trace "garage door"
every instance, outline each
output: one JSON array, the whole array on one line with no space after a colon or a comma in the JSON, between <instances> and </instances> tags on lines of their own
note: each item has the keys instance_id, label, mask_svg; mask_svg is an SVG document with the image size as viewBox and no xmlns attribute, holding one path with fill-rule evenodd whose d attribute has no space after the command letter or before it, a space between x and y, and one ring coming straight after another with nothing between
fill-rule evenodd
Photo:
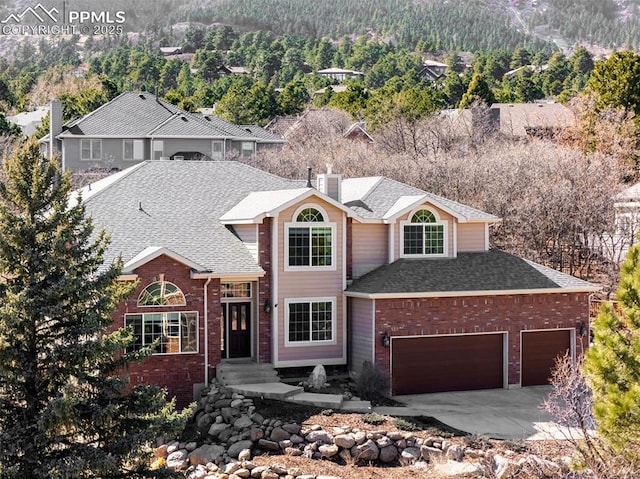
<instances>
[{"instance_id":1,"label":"garage door","mask_svg":"<svg viewBox=\"0 0 640 479\"><path fill-rule=\"evenodd\" d=\"M521 382L522 386L542 385L548 384L557 357L564 355L570 350L571 330L554 330L550 331L522 332L522 375Z\"/></svg>"},{"instance_id":2,"label":"garage door","mask_svg":"<svg viewBox=\"0 0 640 479\"><path fill-rule=\"evenodd\" d=\"M392 339L392 393L397 395L435 392L503 388L503 334L488 334L486 335L466 335Z\"/></svg>"}]
</instances>

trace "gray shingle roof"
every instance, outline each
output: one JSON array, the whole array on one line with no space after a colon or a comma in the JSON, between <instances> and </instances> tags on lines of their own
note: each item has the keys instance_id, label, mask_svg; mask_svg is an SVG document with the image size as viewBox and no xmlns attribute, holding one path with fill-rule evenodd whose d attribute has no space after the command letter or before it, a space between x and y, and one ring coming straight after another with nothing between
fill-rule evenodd
<instances>
[{"instance_id":1,"label":"gray shingle roof","mask_svg":"<svg viewBox=\"0 0 640 479\"><path fill-rule=\"evenodd\" d=\"M96 228L104 227L113 237L104 262L109 263L121 255L125 264L147 247L161 247L166 248L216 273L247 273L256 274L262 271L247 249L229 229L217 220L252 191L277 190L297 187L299 183L286 180L235 161L198 162L186 161L161 161L144 162L120 174L116 181L111 182L85 200L88 215L92 215Z\"/></svg>"},{"instance_id":2,"label":"gray shingle roof","mask_svg":"<svg viewBox=\"0 0 640 479\"><path fill-rule=\"evenodd\" d=\"M82 118L69 122L63 127L62 138L77 135L99 137L132 137L136 138L151 137L197 137L247 139L258 141L269 140L263 135L255 135L251 130L225 121L214 115L204 115L192 114L159 99L155 95L144 92L125 92Z\"/></svg>"},{"instance_id":3,"label":"gray shingle roof","mask_svg":"<svg viewBox=\"0 0 640 479\"><path fill-rule=\"evenodd\" d=\"M496 249L483 253L459 253L457 258L435 259L400 259L391 264L382 266L356 280L347 288L347 292L369 294L471 292L490 291L538 290L565 289L587 291L596 291L596 287L577 278L550 269Z\"/></svg>"},{"instance_id":4,"label":"gray shingle roof","mask_svg":"<svg viewBox=\"0 0 640 479\"><path fill-rule=\"evenodd\" d=\"M367 185L362 181L355 181L347 180L343 181L343 197L350 200L344 204L350 207L361 217L370 219L381 218L393 207L400 197L405 196L424 196L424 199L454 212L468 221L499 221L498 217L465 205L394 180L382 177L372 177L371 185ZM370 189L366 190L366 186L370 186Z\"/></svg>"}]
</instances>

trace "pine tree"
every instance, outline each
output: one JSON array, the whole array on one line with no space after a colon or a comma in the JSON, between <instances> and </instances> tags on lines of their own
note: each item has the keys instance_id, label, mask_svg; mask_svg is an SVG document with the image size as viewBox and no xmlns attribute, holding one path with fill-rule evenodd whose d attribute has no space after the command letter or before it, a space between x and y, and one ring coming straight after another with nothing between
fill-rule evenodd
<instances>
[{"instance_id":1,"label":"pine tree","mask_svg":"<svg viewBox=\"0 0 640 479\"><path fill-rule=\"evenodd\" d=\"M640 246L636 245L629 252L626 260L622 267L617 299L620 306L619 311L609 306L602 309L593 326L593 344L587 351L584 363L585 376L593 392L594 412L600 435L614 450L630 457L637 457L640 450Z\"/></svg>"},{"instance_id":2,"label":"pine tree","mask_svg":"<svg viewBox=\"0 0 640 479\"><path fill-rule=\"evenodd\" d=\"M37 141L31 139L3 162L5 179L0 185L0 364L0 478L145 477L146 462L145 445L171 426L179 426L180 418L159 388L148 386L129 387L122 373L126 364L149 353L124 353L124 349L133 339L131 331L123 329L112 330L111 313L118 301L131 291L131 287L118 281L120 264L103 265L103 255L109 242L105 232L95 232L80 200L70 199L70 175L61 173L55 161L42 156Z\"/></svg>"}]
</instances>

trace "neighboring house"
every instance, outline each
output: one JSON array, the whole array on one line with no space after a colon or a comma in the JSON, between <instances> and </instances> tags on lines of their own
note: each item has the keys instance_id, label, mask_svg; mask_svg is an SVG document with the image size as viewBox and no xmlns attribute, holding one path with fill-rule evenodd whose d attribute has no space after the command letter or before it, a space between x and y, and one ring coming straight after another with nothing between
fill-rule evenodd
<instances>
[{"instance_id":1,"label":"neighboring house","mask_svg":"<svg viewBox=\"0 0 640 479\"><path fill-rule=\"evenodd\" d=\"M357 71L345 69L337 68L329 68L325 69L319 70L316 73L321 76L322 76L339 81L344 81L348 79L359 78L364 77L364 73Z\"/></svg>"},{"instance_id":2,"label":"neighboring house","mask_svg":"<svg viewBox=\"0 0 640 479\"><path fill-rule=\"evenodd\" d=\"M238 126L225 121L214 115L203 115L190 113L160 99L151 93L143 92L127 92L122 94L85 116L63 125L60 103L56 101L52 102L52 108L50 134L42 140L49 144L49 151L57 151L64 170L75 171L97 168L124 169L134 164L147 160L174 159L202 159L221 160L228 158L252 156L261 149L277 147L285 143L284 139L257 126Z\"/></svg>"},{"instance_id":3,"label":"neighboring house","mask_svg":"<svg viewBox=\"0 0 640 479\"><path fill-rule=\"evenodd\" d=\"M131 325L136 336L135 348L159 341L157 353L127 370L133 383L150 382L163 386L184 406L215 376L218 364L240 360L272 364L277 368L343 364L356 376L368 360L391 379L389 393L400 394L455 390L514 387L547 383L557 354L580 354L587 341L589 295L597 289L592 284L489 247L489 228L500 220L492 215L383 177L345 178L330 172L319 174L315 182L286 180L236 161L199 162L177 161L146 161L90 185L81 192L89 216L112 235L105 261L123 260L122 281L136 281L136 292L114 311L115 326Z\"/></svg>"},{"instance_id":4,"label":"neighboring house","mask_svg":"<svg viewBox=\"0 0 640 479\"><path fill-rule=\"evenodd\" d=\"M552 137L562 130L575 124L575 115L570 109L559 103L537 102L535 103L525 103L503 104L498 103L491 105L491 110L499 112L499 129L502 134L513 137Z\"/></svg>"},{"instance_id":5,"label":"neighboring house","mask_svg":"<svg viewBox=\"0 0 640 479\"><path fill-rule=\"evenodd\" d=\"M443 63L438 62L433 60L425 60L423 63L423 68L418 74L419 78L424 78L432 82L437 80L445 75L448 65Z\"/></svg>"},{"instance_id":6,"label":"neighboring house","mask_svg":"<svg viewBox=\"0 0 640 479\"><path fill-rule=\"evenodd\" d=\"M537 102L533 103L493 104L487 109L444 110L440 115L450 122L450 128L454 135L466 136L480 129L484 131L497 131L504 136L517 139L534 138L551 138L575 124L575 115L570 109L560 103Z\"/></svg>"},{"instance_id":7,"label":"neighboring house","mask_svg":"<svg viewBox=\"0 0 640 479\"><path fill-rule=\"evenodd\" d=\"M333 93L341 93L346 91L347 87L346 85L329 85L329 86L319 89L313 92L313 96L314 98L323 96L329 88Z\"/></svg>"},{"instance_id":8,"label":"neighboring house","mask_svg":"<svg viewBox=\"0 0 640 479\"><path fill-rule=\"evenodd\" d=\"M7 120L17 125L21 128L23 134L27 136L33 135L38 127L42 124L42 120L45 118L49 111L49 106L37 108L35 111L25 112L19 113L15 115L7 117Z\"/></svg>"},{"instance_id":9,"label":"neighboring house","mask_svg":"<svg viewBox=\"0 0 640 479\"><path fill-rule=\"evenodd\" d=\"M615 196L614 199L615 223L615 231L610 245L606 244L601 245L604 254L613 261L620 262L624 260L630 248L634 245L638 243L638 234L640 234L640 183L636 183Z\"/></svg>"},{"instance_id":10,"label":"neighboring house","mask_svg":"<svg viewBox=\"0 0 640 479\"><path fill-rule=\"evenodd\" d=\"M172 46L174 47L169 46L171 47L160 47L160 50L163 56L171 56L178 55L182 54L182 48L178 46Z\"/></svg>"},{"instance_id":11,"label":"neighboring house","mask_svg":"<svg viewBox=\"0 0 640 479\"><path fill-rule=\"evenodd\" d=\"M375 141L366 130L365 122L353 122L347 113L338 109L324 107L322 108L308 108L299 115L283 116L276 117L266 125L265 129L290 141L304 142L316 137L330 137L341 134L344 138L371 143Z\"/></svg>"}]
</instances>

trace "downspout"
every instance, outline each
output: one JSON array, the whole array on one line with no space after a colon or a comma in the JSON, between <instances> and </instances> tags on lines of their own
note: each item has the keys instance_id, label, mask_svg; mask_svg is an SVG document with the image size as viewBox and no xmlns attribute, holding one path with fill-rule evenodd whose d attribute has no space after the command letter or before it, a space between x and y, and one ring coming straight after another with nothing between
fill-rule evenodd
<instances>
[{"instance_id":1,"label":"downspout","mask_svg":"<svg viewBox=\"0 0 640 479\"><path fill-rule=\"evenodd\" d=\"M209 369L208 346L208 311L209 307L208 302L208 286L213 278L209 277L206 282L204 286L204 293L203 291L204 301L204 379L205 387L209 385L209 374L208 367Z\"/></svg>"}]
</instances>

